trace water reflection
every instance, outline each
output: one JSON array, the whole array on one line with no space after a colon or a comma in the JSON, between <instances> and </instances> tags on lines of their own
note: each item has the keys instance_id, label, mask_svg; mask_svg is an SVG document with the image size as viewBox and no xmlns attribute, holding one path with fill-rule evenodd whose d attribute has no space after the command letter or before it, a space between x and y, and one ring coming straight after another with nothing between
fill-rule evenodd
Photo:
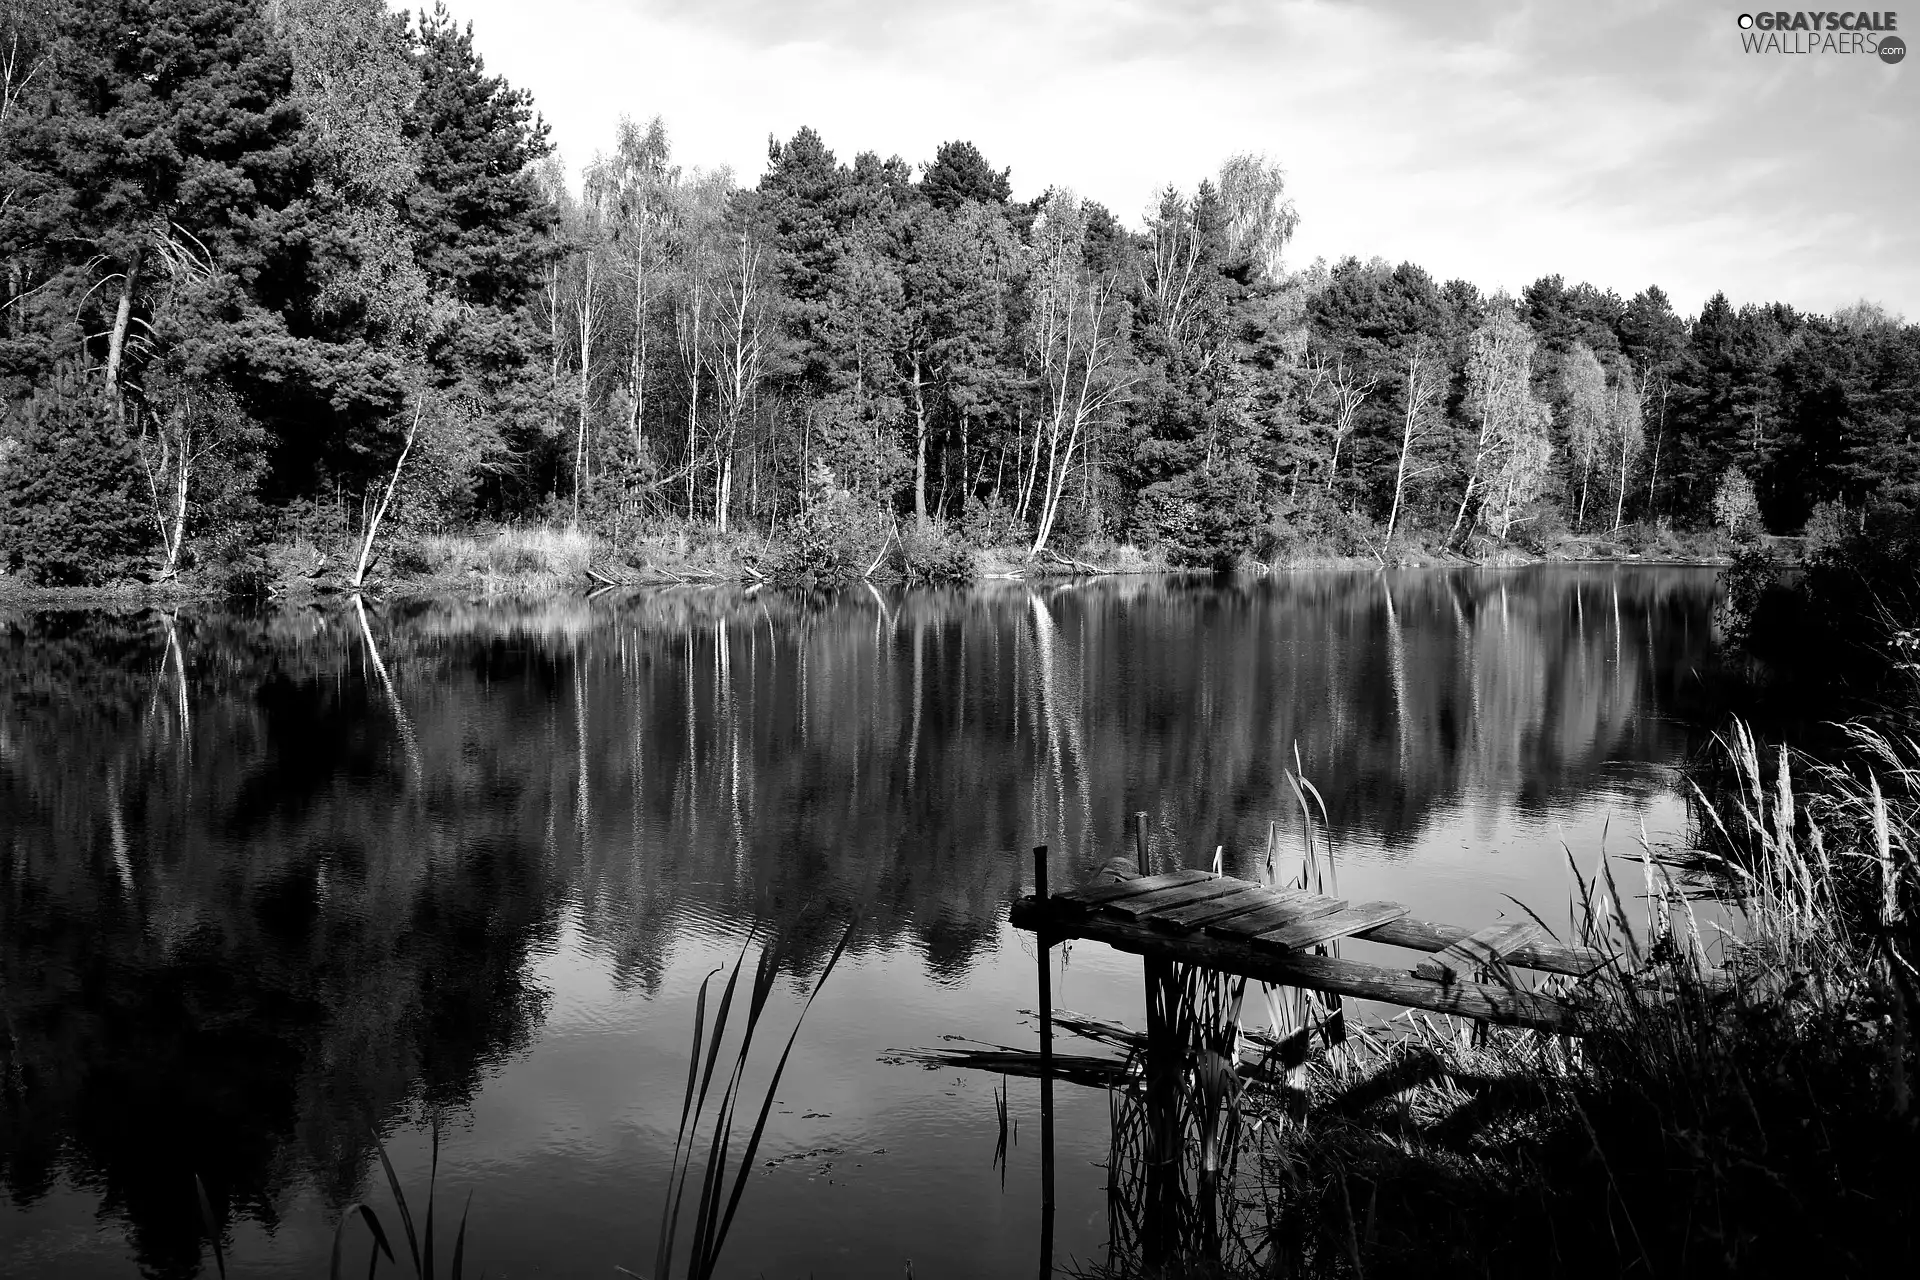
<instances>
[{"instance_id":1,"label":"water reflection","mask_svg":"<svg viewBox=\"0 0 1920 1280\"><path fill-rule=\"evenodd\" d=\"M755 914L789 930L816 967L848 911L867 920L859 946L870 957L910 956L958 1002L1003 943L1002 919L1024 871L1001 851L1049 843L1060 883L1104 860L1132 809L1147 809L1186 857L1251 858L1276 817L1296 750L1343 835L1412 865L1461 806L1521 815L1553 812L1607 787L1651 793L1660 766L1684 753L1692 673L1709 658L1713 576L1691 570L1568 570L1302 575L1234 586L1144 580L807 601L707 591L531 604L449 601L275 612L48 612L0 618L0 1012L5 1013L0 1180L31 1229L66 1185L93 1199L149 1274L192 1275L201 1261L190 1176L200 1171L235 1216L272 1227L306 1188L337 1209L362 1189L373 1129L408 1109L464 1107L501 1064L540 1040L549 994L534 971L556 954L606 973L613 990L653 998L691 947L737 937ZM98 1244L74 1274L122 1274L124 1252ZM861 1062L896 1040L879 1008ZM678 1053L683 1026L664 1021L641 1033ZM992 1178L959 1162L935 1177Z\"/></svg>"}]
</instances>

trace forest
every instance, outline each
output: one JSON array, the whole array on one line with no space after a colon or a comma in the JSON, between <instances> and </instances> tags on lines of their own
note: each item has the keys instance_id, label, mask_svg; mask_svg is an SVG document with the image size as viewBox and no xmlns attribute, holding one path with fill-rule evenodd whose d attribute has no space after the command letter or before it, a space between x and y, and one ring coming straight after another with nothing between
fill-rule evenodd
<instances>
[{"instance_id":1,"label":"forest","mask_svg":"<svg viewBox=\"0 0 1920 1280\"><path fill-rule=\"evenodd\" d=\"M765 172L752 184L677 159L662 119L607 121L607 145L573 182L529 94L486 72L477 34L442 4L408 17L366 0L0 0L0 570L37 587L171 581L248 592L326 564L350 582L422 565L420 548L506 528L564 530L616 561L669 537L761 575L969 577L993 550L1009 564L1094 558L1217 568L1321 559L1564 554L1571 547L1667 556L1756 533L1859 530L1874 509L1909 515L1920 500L1920 329L1865 300L1827 315L1710 297L1688 316L1655 284L1629 296L1549 274L1512 296L1384 260L1294 263L1287 254L1299 217L1277 160L1244 154L1172 178L1136 222L1057 185L1017 200L1011 174L960 139L917 161L860 151L845 163L813 129L769 140Z\"/></svg>"}]
</instances>

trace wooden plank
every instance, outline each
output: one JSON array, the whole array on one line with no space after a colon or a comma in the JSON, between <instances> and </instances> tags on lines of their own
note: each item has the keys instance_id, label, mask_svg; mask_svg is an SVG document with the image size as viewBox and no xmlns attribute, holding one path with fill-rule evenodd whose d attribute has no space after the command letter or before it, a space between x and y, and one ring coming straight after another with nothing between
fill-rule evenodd
<instances>
[{"instance_id":1,"label":"wooden plank","mask_svg":"<svg viewBox=\"0 0 1920 1280\"><path fill-rule=\"evenodd\" d=\"M1146 922L1099 914L1075 923L1076 935L1154 959L1195 965L1270 983L1295 986L1486 1021L1577 1034L1580 1030L1580 1009L1541 993L1462 980L1442 984L1407 973L1351 960L1296 951L1275 951L1219 938L1206 931L1179 933L1155 929ZM1016 926L1022 915L1016 907Z\"/></svg>"},{"instance_id":2,"label":"wooden plank","mask_svg":"<svg viewBox=\"0 0 1920 1280\"><path fill-rule=\"evenodd\" d=\"M1539 926L1530 920L1496 924L1483 929L1457 942L1416 967L1414 972L1417 976L1438 982L1448 982L1477 969L1501 965L1508 953L1520 946L1535 941L1540 933Z\"/></svg>"},{"instance_id":3,"label":"wooden plank","mask_svg":"<svg viewBox=\"0 0 1920 1280\"><path fill-rule=\"evenodd\" d=\"M1210 878L1208 873L1195 869L1184 869L1153 876L1147 876L1081 887L1055 894L1052 901L1084 906L1096 906L1128 897Z\"/></svg>"},{"instance_id":4,"label":"wooden plank","mask_svg":"<svg viewBox=\"0 0 1920 1280\"><path fill-rule=\"evenodd\" d=\"M1166 909L1226 896L1246 887L1244 882L1224 877L1214 877L1104 904L1099 910L1135 918L1152 915Z\"/></svg>"},{"instance_id":5,"label":"wooden plank","mask_svg":"<svg viewBox=\"0 0 1920 1280\"><path fill-rule=\"evenodd\" d=\"M1510 966L1583 977L1599 970L1610 962L1611 957L1596 949L1542 940L1510 951L1505 962ZM1470 936L1473 931L1458 926L1404 917L1353 935L1360 939L1429 952L1440 952Z\"/></svg>"},{"instance_id":6,"label":"wooden plank","mask_svg":"<svg viewBox=\"0 0 1920 1280\"><path fill-rule=\"evenodd\" d=\"M1351 935L1407 914L1408 908L1395 903L1380 901L1365 904L1288 924L1260 935L1255 940L1256 945L1289 950L1299 950Z\"/></svg>"},{"instance_id":7,"label":"wooden plank","mask_svg":"<svg viewBox=\"0 0 1920 1280\"><path fill-rule=\"evenodd\" d=\"M1217 898L1196 902L1152 915L1151 922L1158 927L1189 930L1211 922L1272 905L1275 894L1261 886L1244 884L1237 891Z\"/></svg>"},{"instance_id":8,"label":"wooden plank","mask_svg":"<svg viewBox=\"0 0 1920 1280\"><path fill-rule=\"evenodd\" d=\"M1309 893L1301 890L1289 890L1277 894L1274 906L1215 922L1207 931L1222 938L1243 941L1288 924L1337 912L1347 906L1346 901Z\"/></svg>"}]
</instances>

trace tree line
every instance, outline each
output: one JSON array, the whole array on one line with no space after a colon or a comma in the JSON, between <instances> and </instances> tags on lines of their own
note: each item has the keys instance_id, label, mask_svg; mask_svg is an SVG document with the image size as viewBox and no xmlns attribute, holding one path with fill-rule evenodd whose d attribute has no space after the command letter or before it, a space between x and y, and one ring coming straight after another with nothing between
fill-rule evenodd
<instances>
[{"instance_id":1,"label":"tree line","mask_svg":"<svg viewBox=\"0 0 1920 1280\"><path fill-rule=\"evenodd\" d=\"M813 129L772 140L757 182L676 162L664 122L621 120L578 184L570 182L528 94L487 73L472 32L442 5L407 18L372 0L0 0L0 555L44 583L252 563L275 541L357 542L363 572L377 531L545 519L624 538L668 526L773 540L824 518L877 520L1032 555L1123 540L1216 567L1311 548L1389 558L1410 547L1467 549L1710 525L1794 531L1815 512L1915 505L1920 330L1865 303L1826 316L1712 298L1686 318L1656 286L1629 297L1549 275L1511 297L1379 260L1291 266L1286 255L1298 218L1277 163L1247 154L1157 196L1139 229L1058 185L1027 201L972 143L949 141L922 165L866 151L843 163Z\"/></svg>"}]
</instances>

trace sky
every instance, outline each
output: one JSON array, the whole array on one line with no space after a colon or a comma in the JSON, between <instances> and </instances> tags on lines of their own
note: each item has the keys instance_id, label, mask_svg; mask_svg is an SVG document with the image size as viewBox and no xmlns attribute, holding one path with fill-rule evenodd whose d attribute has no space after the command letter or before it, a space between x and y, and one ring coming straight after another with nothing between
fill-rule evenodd
<instances>
[{"instance_id":1,"label":"sky","mask_svg":"<svg viewBox=\"0 0 1920 1280\"><path fill-rule=\"evenodd\" d=\"M569 169L611 145L617 118L663 116L680 165L730 169L748 185L764 170L768 137L814 126L843 162L866 149L924 164L943 140L969 139L1011 176L1018 199L1062 185L1101 202L1133 226L1168 182L1189 189L1235 152L1261 152L1283 165L1301 219L1289 263L1380 256L1511 293L1549 272L1629 294L1658 283L1687 315L1720 289L1736 303L1779 300L1822 313L1863 298L1920 320L1919 50L1893 66L1870 53L1747 53L1736 5L1600 0L1589 4L1380 0L447 0L456 17L471 20L487 69L532 92ZM1920 3L1899 34L1920 46Z\"/></svg>"}]
</instances>

